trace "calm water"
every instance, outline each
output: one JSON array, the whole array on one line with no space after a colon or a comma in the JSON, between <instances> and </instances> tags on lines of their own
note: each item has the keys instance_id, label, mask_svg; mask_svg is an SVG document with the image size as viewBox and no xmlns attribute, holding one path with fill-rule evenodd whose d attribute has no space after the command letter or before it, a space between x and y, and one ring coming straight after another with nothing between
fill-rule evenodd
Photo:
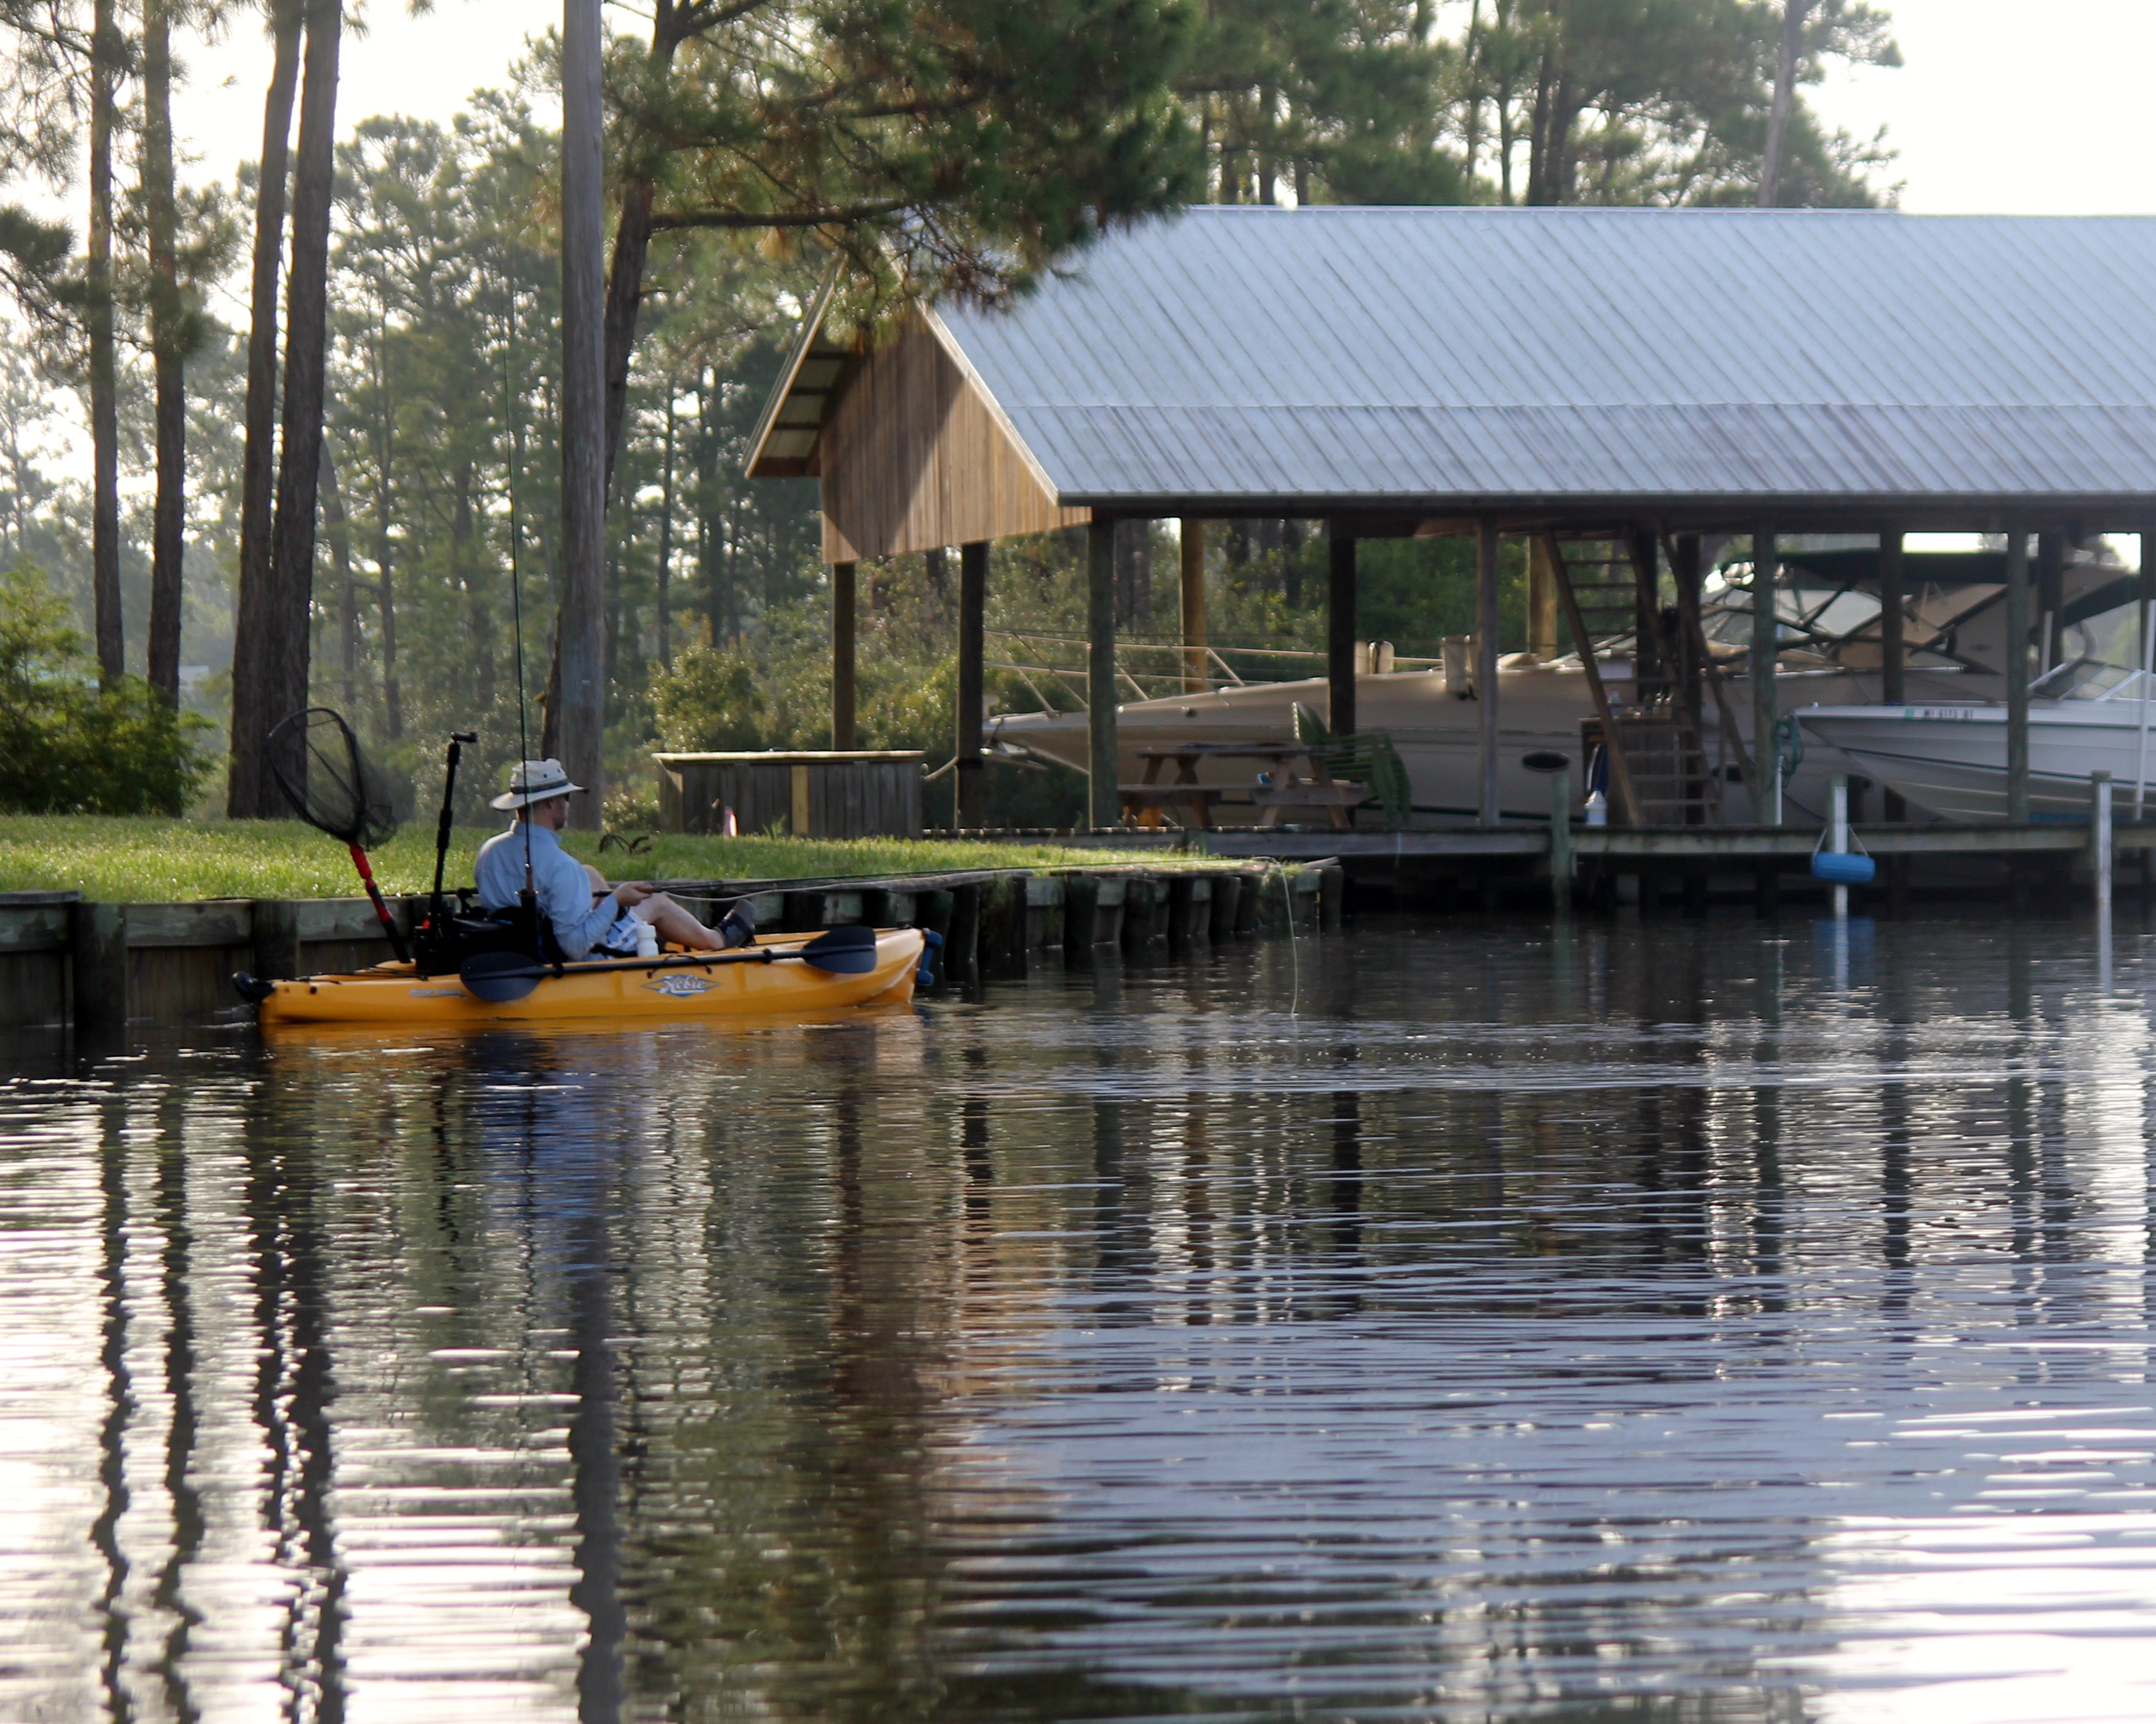
<instances>
[{"instance_id":1,"label":"calm water","mask_svg":"<svg viewBox=\"0 0 2156 1724\"><path fill-rule=\"evenodd\" d=\"M2123 924L2105 966L2086 923L1913 922L1835 945L1809 921L1655 923L1367 924L1345 941L1235 949L1199 966L1062 969L910 1013L757 1031L280 1042L210 1024L114 1058L17 1037L0 1103L0 1719L992 1718L2144 1719L2156 1713L2154 940Z\"/></svg>"}]
</instances>

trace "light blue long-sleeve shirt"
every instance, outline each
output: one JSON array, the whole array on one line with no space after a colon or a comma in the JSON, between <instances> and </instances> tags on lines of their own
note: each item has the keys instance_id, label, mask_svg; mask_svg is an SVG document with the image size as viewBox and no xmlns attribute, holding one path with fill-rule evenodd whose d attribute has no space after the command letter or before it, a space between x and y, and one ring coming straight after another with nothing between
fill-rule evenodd
<instances>
[{"instance_id":1,"label":"light blue long-sleeve shirt","mask_svg":"<svg viewBox=\"0 0 2156 1724\"><path fill-rule=\"evenodd\" d=\"M564 959L573 961L583 959L623 912L610 893L595 902L591 881L583 867L563 849L557 836L552 829L534 824L530 831L532 882L537 902ZM525 878L525 835L521 822L484 843L475 862L475 883L481 906L490 912L513 908L519 903Z\"/></svg>"}]
</instances>

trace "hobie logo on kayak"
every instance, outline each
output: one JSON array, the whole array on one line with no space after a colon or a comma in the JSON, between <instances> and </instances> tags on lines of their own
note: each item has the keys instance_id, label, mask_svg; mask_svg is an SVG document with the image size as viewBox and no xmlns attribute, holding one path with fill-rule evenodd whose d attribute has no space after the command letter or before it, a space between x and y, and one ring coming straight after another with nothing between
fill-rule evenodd
<instances>
[{"instance_id":1,"label":"hobie logo on kayak","mask_svg":"<svg viewBox=\"0 0 2156 1724\"><path fill-rule=\"evenodd\" d=\"M652 978L643 985L647 990L675 997L696 997L709 991L714 984L711 979L701 975L675 974Z\"/></svg>"}]
</instances>

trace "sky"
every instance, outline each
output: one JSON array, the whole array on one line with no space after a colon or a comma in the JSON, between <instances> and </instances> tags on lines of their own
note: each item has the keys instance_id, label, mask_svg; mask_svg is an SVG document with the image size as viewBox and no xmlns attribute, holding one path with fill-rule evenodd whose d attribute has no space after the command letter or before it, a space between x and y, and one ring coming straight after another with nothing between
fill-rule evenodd
<instances>
[{"instance_id":1,"label":"sky","mask_svg":"<svg viewBox=\"0 0 2156 1724\"><path fill-rule=\"evenodd\" d=\"M1884 124L1901 159L1888 176L1903 180L1902 207L1920 213L2137 214L2156 212L2156 155L2147 121L2148 67L2156 62L2156 0L1873 0L1891 13L1907 64L1902 69L1841 71L1810 98L1830 121L1866 136ZM558 18L560 8L541 0L435 0L432 14L413 19L401 0L368 0L368 31L345 43L339 109L345 124L384 111L446 119L476 87L503 84L526 37ZM225 43L194 50L192 85L177 119L198 158L197 176L228 181L238 163L258 153L268 49L254 22L244 18ZM646 27L641 8L608 7L609 28L640 34Z\"/></svg>"}]
</instances>

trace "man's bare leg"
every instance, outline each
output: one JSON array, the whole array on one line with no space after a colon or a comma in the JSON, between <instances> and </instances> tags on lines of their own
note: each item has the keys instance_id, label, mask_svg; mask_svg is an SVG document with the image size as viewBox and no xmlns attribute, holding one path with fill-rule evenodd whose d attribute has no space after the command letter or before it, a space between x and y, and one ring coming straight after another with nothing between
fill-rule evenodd
<instances>
[{"instance_id":1,"label":"man's bare leg","mask_svg":"<svg viewBox=\"0 0 2156 1724\"><path fill-rule=\"evenodd\" d=\"M665 893L660 892L645 898L631 913L653 925L665 942L696 950L725 950L726 943L723 934L707 927Z\"/></svg>"}]
</instances>

